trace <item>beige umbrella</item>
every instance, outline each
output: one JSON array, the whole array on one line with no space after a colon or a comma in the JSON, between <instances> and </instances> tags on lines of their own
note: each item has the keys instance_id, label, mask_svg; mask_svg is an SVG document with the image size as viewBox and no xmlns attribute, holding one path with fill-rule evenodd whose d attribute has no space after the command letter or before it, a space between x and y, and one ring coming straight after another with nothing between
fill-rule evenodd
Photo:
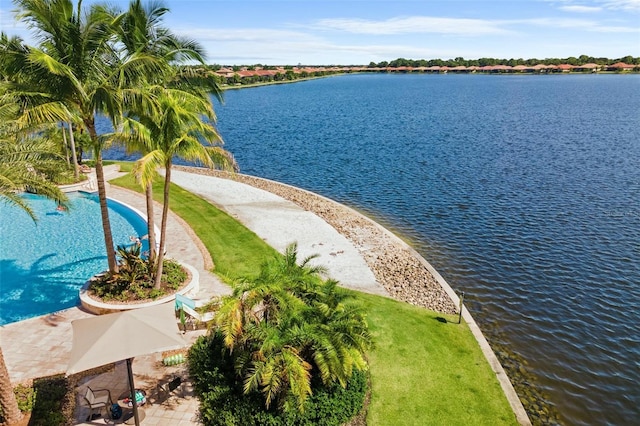
<instances>
[{"instance_id":1,"label":"beige umbrella","mask_svg":"<svg viewBox=\"0 0 640 426\"><path fill-rule=\"evenodd\" d=\"M132 396L135 389L131 364L134 357L152 353L177 349L185 347L186 343L178 329L175 317L173 303L168 303L145 308L137 309L72 321L73 335L73 343L67 375L73 374L117 361L126 360L129 378L129 385ZM136 425L139 425L138 412L136 398L132 397L132 404Z\"/></svg>"}]
</instances>

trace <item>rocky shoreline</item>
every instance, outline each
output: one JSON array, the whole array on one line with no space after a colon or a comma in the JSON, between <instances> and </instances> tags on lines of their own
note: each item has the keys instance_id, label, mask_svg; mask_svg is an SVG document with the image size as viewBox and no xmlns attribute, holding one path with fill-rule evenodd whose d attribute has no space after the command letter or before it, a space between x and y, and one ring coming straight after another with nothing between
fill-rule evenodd
<instances>
[{"instance_id":1,"label":"rocky shoreline","mask_svg":"<svg viewBox=\"0 0 640 426\"><path fill-rule=\"evenodd\" d=\"M270 192L290 201L322 218L355 245L373 272L378 281L394 299L402 301L446 314L455 314L459 310L444 289L418 256L401 241L372 220L350 208L317 194L277 182L240 174L234 174L196 167L174 166L176 170L234 180Z\"/></svg>"}]
</instances>

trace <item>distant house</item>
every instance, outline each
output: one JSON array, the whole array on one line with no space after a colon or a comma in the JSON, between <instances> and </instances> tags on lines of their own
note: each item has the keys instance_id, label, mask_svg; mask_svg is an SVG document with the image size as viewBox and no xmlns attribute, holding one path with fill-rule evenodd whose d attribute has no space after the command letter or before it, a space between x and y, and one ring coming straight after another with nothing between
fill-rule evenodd
<instances>
[{"instance_id":1,"label":"distant house","mask_svg":"<svg viewBox=\"0 0 640 426\"><path fill-rule=\"evenodd\" d=\"M450 69L451 72L459 73L463 73L468 71L467 67L463 66L457 66Z\"/></svg>"},{"instance_id":2,"label":"distant house","mask_svg":"<svg viewBox=\"0 0 640 426\"><path fill-rule=\"evenodd\" d=\"M570 64L559 64L561 65L557 65L556 69L561 72L571 72L574 68L574 66Z\"/></svg>"},{"instance_id":3,"label":"distant house","mask_svg":"<svg viewBox=\"0 0 640 426\"><path fill-rule=\"evenodd\" d=\"M527 73L532 72L535 70L531 67L528 67L524 65L517 65L512 68L513 73L514 72L519 73Z\"/></svg>"},{"instance_id":4,"label":"distant house","mask_svg":"<svg viewBox=\"0 0 640 426\"><path fill-rule=\"evenodd\" d=\"M637 66L629 64L628 64L621 62L619 62L614 64L607 67L606 70L609 71L616 71L618 72L631 71Z\"/></svg>"},{"instance_id":5,"label":"distant house","mask_svg":"<svg viewBox=\"0 0 640 426\"><path fill-rule=\"evenodd\" d=\"M602 66L599 65L594 63L589 63L582 65L574 66L574 70L577 71L586 72L590 72L594 73L602 69Z\"/></svg>"}]
</instances>

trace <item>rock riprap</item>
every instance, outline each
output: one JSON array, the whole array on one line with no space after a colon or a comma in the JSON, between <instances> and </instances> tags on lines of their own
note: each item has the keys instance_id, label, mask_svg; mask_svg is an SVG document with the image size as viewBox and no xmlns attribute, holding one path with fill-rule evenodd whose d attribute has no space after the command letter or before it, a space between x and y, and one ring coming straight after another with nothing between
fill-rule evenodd
<instances>
[{"instance_id":1,"label":"rock riprap","mask_svg":"<svg viewBox=\"0 0 640 426\"><path fill-rule=\"evenodd\" d=\"M390 294L395 299L443 313L450 314L457 313L457 308L446 292L426 266L423 259L405 243L375 222L358 212L337 202L308 191L277 182L250 176L223 172L195 167L175 166L176 169L192 173L234 180L272 193L290 201L322 218L353 243L360 252L378 280Z\"/></svg>"}]
</instances>

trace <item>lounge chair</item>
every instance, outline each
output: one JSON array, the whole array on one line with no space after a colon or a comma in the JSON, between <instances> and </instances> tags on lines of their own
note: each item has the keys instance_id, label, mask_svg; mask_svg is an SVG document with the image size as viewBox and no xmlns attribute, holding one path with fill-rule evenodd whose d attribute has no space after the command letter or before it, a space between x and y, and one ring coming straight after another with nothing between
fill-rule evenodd
<instances>
[{"instance_id":1,"label":"lounge chair","mask_svg":"<svg viewBox=\"0 0 640 426\"><path fill-rule=\"evenodd\" d=\"M182 309L187 316L193 321L194 319L195 321L194 327L201 324L205 324L213 319L215 314L212 312L208 312L201 314L187 305L183 305Z\"/></svg>"},{"instance_id":2,"label":"lounge chair","mask_svg":"<svg viewBox=\"0 0 640 426\"><path fill-rule=\"evenodd\" d=\"M94 410L99 410L96 414L100 415L103 407L108 415L108 408L110 408L113 403L111 397L110 391L107 389L99 389L93 390L88 386L87 389L83 397L86 405L89 407L90 411L89 415L87 419L89 421L94 419Z\"/></svg>"},{"instance_id":3,"label":"lounge chair","mask_svg":"<svg viewBox=\"0 0 640 426\"><path fill-rule=\"evenodd\" d=\"M179 318L182 311L185 315L186 323L190 325L194 329L212 320L214 316L214 312L209 312L202 314L196 311L197 307L203 306L207 302L196 301L180 294L176 294L175 299L175 306L176 314Z\"/></svg>"},{"instance_id":4,"label":"lounge chair","mask_svg":"<svg viewBox=\"0 0 640 426\"><path fill-rule=\"evenodd\" d=\"M189 308L195 309L204 305L206 303L200 300L195 300L181 294L175 294L175 308L177 312L184 305L191 307Z\"/></svg>"}]
</instances>

